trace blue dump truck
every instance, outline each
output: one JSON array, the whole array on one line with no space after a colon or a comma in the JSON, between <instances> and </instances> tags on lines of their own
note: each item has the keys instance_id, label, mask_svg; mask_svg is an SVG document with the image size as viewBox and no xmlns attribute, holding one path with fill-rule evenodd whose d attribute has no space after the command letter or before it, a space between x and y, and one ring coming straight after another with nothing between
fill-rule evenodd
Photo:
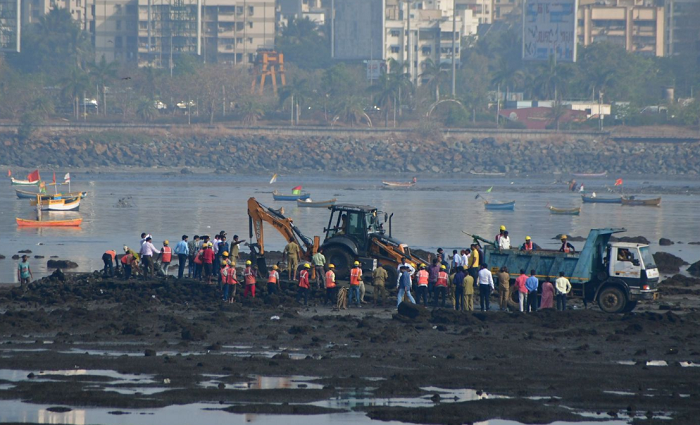
<instances>
[{"instance_id":1,"label":"blue dump truck","mask_svg":"<svg viewBox=\"0 0 700 425\"><path fill-rule=\"evenodd\" d=\"M649 300L656 299L659 274L652 255L647 245L632 243L610 242L611 236L616 233L626 232L624 228L591 229L583 248L580 252L570 253L548 250L522 251L515 249L500 250L494 243L472 234L473 239L487 242L484 246L484 261L495 275L503 265L507 267L511 277L511 286L521 270L529 274L531 270L535 270L536 275L541 282L545 279L555 280L562 271L572 284L572 295L581 297L587 302L597 301L602 311L612 313L631 312L639 300ZM511 292L517 298L518 292Z\"/></svg>"}]
</instances>

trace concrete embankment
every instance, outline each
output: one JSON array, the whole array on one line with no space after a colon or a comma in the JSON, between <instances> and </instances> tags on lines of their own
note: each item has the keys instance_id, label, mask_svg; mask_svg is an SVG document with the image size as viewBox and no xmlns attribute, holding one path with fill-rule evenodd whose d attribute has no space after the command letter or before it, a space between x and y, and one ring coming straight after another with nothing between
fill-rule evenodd
<instances>
[{"instance_id":1,"label":"concrete embankment","mask_svg":"<svg viewBox=\"0 0 700 425\"><path fill-rule=\"evenodd\" d=\"M272 132L217 129L172 130L154 129L150 130L89 131L85 130L46 131L26 141L18 141L13 134L2 135L2 164L17 167L35 167L58 166L63 168L116 167L204 167L232 172L295 171L321 171L351 173L374 172L399 172L428 174L461 173L473 170L479 172L544 173L552 171L577 172L602 172L633 174L684 174L697 175L700 171L699 142L647 143L614 140L604 135L553 133L549 135L521 133L485 134L455 133L444 134L392 133L308 134L276 134Z\"/></svg>"}]
</instances>

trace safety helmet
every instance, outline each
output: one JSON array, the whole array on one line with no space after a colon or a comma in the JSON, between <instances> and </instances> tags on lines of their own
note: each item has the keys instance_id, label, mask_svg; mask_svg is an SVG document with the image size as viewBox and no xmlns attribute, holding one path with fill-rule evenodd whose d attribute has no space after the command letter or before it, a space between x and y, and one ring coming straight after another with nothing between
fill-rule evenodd
<instances>
[{"instance_id":1,"label":"safety helmet","mask_svg":"<svg viewBox=\"0 0 700 425\"><path fill-rule=\"evenodd\" d=\"M526 236L525 240L527 241L531 240L531 237L530 236Z\"/></svg>"},{"instance_id":2,"label":"safety helmet","mask_svg":"<svg viewBox=\"0 0 700 425\"><path fill-rule=\"evenodd\" d=\"M228 257L229 255L230 254L226 251L224 251L222 255L225 257Z\"/></svg>"},{"instance_id":3,"label":"safety helmet","mask_svg":"<svg viewBox=\"0 0 700 425\"><path fill-rule=\"evenodd\" d=\"M129 249L128 246L124 245L126 246L123 246L124 253L125 251L126 253Z\"/></svg>"},{"instance_id":4,"label":"safety helmet","mask_svg":"<svg viewBox=\"0 0 700 425\"><path fill-rule=\"evenodd\" d=\"M359 261L355 261L354 264L354 266L359 266L360 265Z\"/></svg>"},{"instance_id":5,"label":"safety helmet","mask_svg":"<svg viewBox=\"0 0 700 425\"><path fill-rule=\"evenodd\" d=\"M165 240L164 243L164 245L169 245L169 241L167 240Z\"/></svg>"},{"instance_id":6,"label":"safety helmet","mask_svg":"<svg viewBox=\"0 0 700 425\"><path fill-rule=\"evenodd\" d=\"M310 264L309 263L305 263L304 266L306 268L310 268Z\"/></svg>"},{"instance_id":7,"label":"safety helmet","mask_svg":"<svg viewBox=\"0 0 700 425\"><path fill-rule=\"evenodd\" d=\"M443 263L440 268L443 270L447 269L446 268L446 267Z\"/></svg>"},{"instance_id":8,"label":"safety helmet","mask_svg":"<svg viewBox=\"0 0 700 425\"><path fill-rule=\"evenodd\" d=\"M426 268L426 266L423 262L422 264L421 262L420 267L422 269Z\"/></svg>"},{"instance_id":9,"label":"safety helmet","mask_svg":"<svg viewBox=\"0 0 700 425\"><path fill-rule=\"evenodd\" d=\"M247 260L246 263L246 265L250 265L253 263L249 260Z\"/></svg>"},{"instance_id":10,"label":"safety helmet","mask_svg":"<svg viewBox=\"0 0 700 425\"><path fill-rule=\"evenodd\" d=\"M272 268L274 270L278 270L278 266L277 265L273 265Z\"/></svg>"},{"instance_id":11,"label":"safety helmet","mask_svg":"<svg viewBox=\"0 0 700 425\"><path fill-rule=\"evenodd\" d=\"M329 266L328 267L332 269L333 268L335 268L334 264L329 264Z\"/></svg>"},{"instance_id":12,"label":"safety helmet","mask_svg":"<svg viewBox=\"0 0 700 425\"><path fill-rule=\"evenodd\" d=\"M501 231L505 231L506 229L507 228L503 225L501 225L500 228Z\"/></svg>"},{"instance_id":13,"label":"safety helmet","mask_svg":"<svg viewBox=\"0 0 700 425\"><path fill-rule=\"evenodd\" d=\"M561 238L562 240L566 240L567 239L567 235L562 235Z\"/></svg>"}]
</instances>

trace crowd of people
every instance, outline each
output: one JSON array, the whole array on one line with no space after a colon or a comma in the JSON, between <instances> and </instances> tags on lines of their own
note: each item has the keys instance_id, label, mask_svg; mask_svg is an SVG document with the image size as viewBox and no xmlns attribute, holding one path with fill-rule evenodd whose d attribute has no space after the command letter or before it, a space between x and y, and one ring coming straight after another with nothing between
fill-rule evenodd
<instances>
[{"instance_id":1,"label":"crowd of people","mask_svg":"<svg viewBox=\"0 0 700 425\"><path fill-rule=\"evenodd\" d=\"M123 267L122 278L128 280L136 274L146 279L156 275L167 276L170 263L177 257L177 278L189 278L220 286L222 301L235 302L240 284L245 285L241 297L255 297L258 279L266 280L267 294L277 294L280 290L280 271L286 261L286 280L296 287L296 302L308 306L310 298L321 298L326 306L330 304L332 308L347 308L347 304L338 303L339 291L343 287L337 279L335 265L328 263L321 248L309 261L302 261L302 250L296 242L288 242L282 254L282 262L273 265L269 270L259 271L251 260L246 260L240 271L237 267L240 260L239 245L245 242L235 235L229 243L225 230L212 237L195 235L192 240L185 234L172 250L169 241L165 239L159 249L155 247L151 234L142 233L138 250L123 246L124 255L118 256L114 249L103 254L105 276L114 276L115 268ZM384 266L375 268L369 278L373 287L373 306L384 306L388 298L388 289L397 288L396 307L403 301L435 307L450 307L456 310L473 311L475 307L475 296L479 298L478 307L483 311L491 310L491 294L497 291L498 306L503 312L511 309L509 301L516 293L520 312L530 312L545 308L555 308L562 310L566 309L566 298L572 287L562 271L557 279L545 278L541 284L534 270L528 274L522 269L511 289L511 273L503 266L495 276L484 261L482 247L475 241L468 249L454 250L450 259L440 247L429 264L413 264L403 257L396 271L396 283L388 282L389 274ZM371 302L365 300L366 288L361 263L356 260L349 271L349 281L346 288L348 305L359 308ZM497 234L493 244L501 249L511 249L510 236L504 225ZM528 235L519 250L534 251L541 249ZM560 252L575 252L566 235L562 235ZM27 266L17 274L27 275Z\"/></svg>"}]
</instances>

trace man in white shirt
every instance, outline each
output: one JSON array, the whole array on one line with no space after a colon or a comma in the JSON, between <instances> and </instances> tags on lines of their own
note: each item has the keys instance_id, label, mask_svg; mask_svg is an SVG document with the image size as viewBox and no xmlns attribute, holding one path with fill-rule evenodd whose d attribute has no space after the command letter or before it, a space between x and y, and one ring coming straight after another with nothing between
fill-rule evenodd
<instances>
[{"instance_id":1,"label":"man in white shirt","mask_svg":"<svg viewBox=\"0 0 700 425\"><path fill-rule=\"evenodd\" d=\"M150 277L150 275L153 271L154 265L154 257L158 255L161 252L155 248L151 241L152 240L151 236L147 236L144 243L141 246L140 254L142 261L144 265L144 277Z\"/></svg>"},{"instance_id":2,"label":"man in white shirt","mask_svg":"<svg viewBox=\"0 0 700 425\"><path fill-rule=\"evenodd\" d=\"M461 251L461 265L466 268L467 266L468 268L469 260L469 250L467 249Z\"/></svg>"},{"instance_id":3,"label":"man in white shirt","mask_svg":"<svg viewBox=\"0 0 700 425\"><path fill-rule=\"evenodd\" d=\"M409 276L413 276L415 272L415 268L408 262L406 257L402 257L401 262L397 268L397 287L401 276L401 269L402 267L406 267L408 268Z\"/></svg>"},{"instance_id":4,"label":"man in white shirt","mask_svg":"<svg viewBox=\"0 0 700 425\"><path fill-rule=\"evenodd\" d=\"M508 231L505 231L500 237L498 242L499 244L499 249L503 250L504 249L510 249L511 245Z\"/></svg>"},{"instance_id":5,"label":"man in white shirt","mask_svg":"<svg viewBox=\"0 0 700 425\"><path fill-rule=\"evenodd\" d=\"M569 280L564 276L564 271L560 272L560 277L556 279L555 283L556 287L556 307L558 311L566 311L567 295L571 290L571 285Z\"/></svg>"},{"instance_id":6,"label":"man in white shirt","mask_svg":"<svg viewBox=\"0 0 700 425\"><path fill-rule=\"evenodd\" d=\"M481 265L481 268L478 273L478 281L480 293L480 301L481 311L488 311L490 307L490 297L491 291L495 289L492 274L485 263Z\"/></svg>"}]
</instances>

